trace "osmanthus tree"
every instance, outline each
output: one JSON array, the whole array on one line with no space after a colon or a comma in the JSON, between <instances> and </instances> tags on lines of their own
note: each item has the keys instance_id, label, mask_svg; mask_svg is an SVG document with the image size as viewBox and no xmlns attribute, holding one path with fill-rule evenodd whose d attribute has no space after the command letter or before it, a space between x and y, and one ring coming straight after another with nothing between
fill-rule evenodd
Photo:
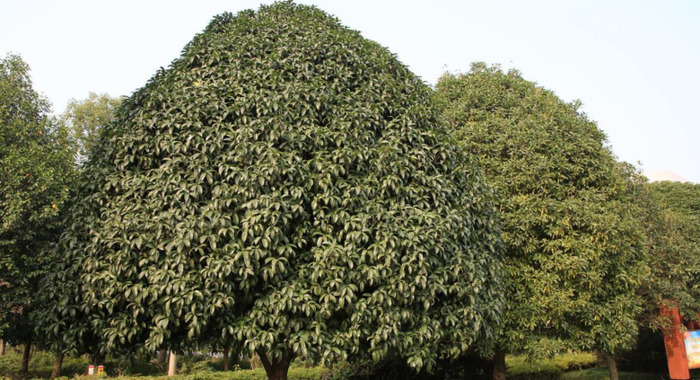
<instances>
[{"instance_id":1,"label":"osmanthus tree","mask_svg":"<svg viewBox=\"0 0 700 380\"><path fill-rule=\"evenodd\" d=\"M638 320L640 331L635 347L631 350L622 354L618 361L629 370L646 371L664 370L667 366L662 335L663 330L671 327L671 319L660 314L660 307L676 307L685 318L697 321L700 316L700 289L697 285L700 273L700 249L697 226L700 207L700 185L667 182L657 183L650 183L637 170L631 169L635 189L634 194L637 217L644 229L646 237L645 242L649 251L649 274L638 291L643 300L643 311Z\"/></svg>"},{"instance_id":2,"label":"osmanthus tree","mask_svg":"<svg viewBox=\"0 0 700 380\"><path fill-rule=\"evenodd\" d=\"M493 339L503 307L500 240L489 189L469 159L444 130L432 108L429 88L384 48L339 24L338 20L313 7L284 2L251 11L220 15L184 49L183 55L118 107L115 121L104 128L92 158L85 164L79 199L59 248L69 265L62 270L80 274L80 297L61 303L82 308L90 327L98 330L107 351L122 346L182 350L218 337L260 357L270 379L283 379L294 357L327 362L352 355L367 355L377 359L391 353L403 357L415 368L429 368L438 358L457 357L476 344ZM71 328L68 318L54 324Z\"/></svg>"},{"instance_id":3,"label":"osmanthus tree","mask_svg":"<svg viewBox=\"0 0 700 380\"><path fill-rule=\"evenodd\" d=\"M507 308L494 362L494 378L505 378L505 353L525 351L534 356L554 353L567 348L598 348L613 354L633 343L636 331L635 319L639 313L640 301L636 292L647 270L642 231L633 216L631 180L605 145L605 136L579 109L579 103L565 103L552 93L522 78L517 71L503 72L499 67L476 63L468 73L461 75L445 75L438 81L435 97L455 137L467 151L479 157L487 180L494 188L497 206L502 219L505 254Z\"/></svg>"},{"instance_id":4,"label":"osmanthus tree","mask_svg":"<svg viewBox=\"0 0 700 380\"><path fill-rule=\"evenodd\" d=\"M697 282L700 278L700 208L700 185L691 183L671 182L667 181L647 183L642 178L638 197L643 207L645 224L648 228L650 252L650 266L652 273L645 285L643 293L647 302L645 324L657 329L665 327L663 320L658 318L658 306L677 307L682 314L689 318L697 319L700 312L700 286Z\"/></svg>"},{"instance_id":5,"label":"osmanthus tree","mask_svg":"<svg viewBox=\"0 0 700 380\"><path fill-rule=\"evenodd\" d=\"M18 55L8 55L0 61L0 340L26 345L21 370L26 373L31 345L35 339L29 314L35 306L39 280L44 274L51 257L44 254L50 243L57 238L61 227L59 213L63 208L74 180L73 149L67 138L67 131L50 114L50 106L47 100L33 89L28 66Z\"/></svg>"}]
</instances>

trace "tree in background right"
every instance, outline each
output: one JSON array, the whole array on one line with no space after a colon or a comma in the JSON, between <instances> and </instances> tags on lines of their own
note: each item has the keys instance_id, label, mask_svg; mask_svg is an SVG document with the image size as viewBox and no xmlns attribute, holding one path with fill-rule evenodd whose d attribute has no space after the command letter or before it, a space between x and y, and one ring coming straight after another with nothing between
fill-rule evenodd
<instances>
[{"instance_id":1,"label":"tree in background right","mask_svg":"<svg viewBox=\"0 0 700 380\"><path fill-rule=\"evenodd\" d=\"M670 320L660 314L659 307L676 308L688 320L697 320L700 312L700 288L697 284L700 276L700 185L690 183L672 182L667 181L650 183L637 172L631 170L635 185L635 200L638 219L644 228L649 254L648 258L651 275L647 277L638 291L643 298L643 311L638 320L640 334L634 348L619 357L619 365L622 370L639 372L665 372L668 366L662 332L673 327Z\"/></svg>"},{"instance_id":2,"label":"tree in background right","mask_svg":"<svg viewBox=\"0 0 700 380\"><path fill-rule=\"evenodd\" d=\"M645 184L642 194L650 198L648 208L655 213L648 217L649 222L645 224L651 229L648 233L651 248L650 265L655 275L649 283L647 292L652 315L655 306L664 301L672 301L682 314L695 320L700 310L700 231L700 184L664 181ZM652 316L649 321L652 327L663 327L662 321L655 321Z\"/></svg>"},{"instance_id":3,"label":"tree in background right","mask_svg":"<svg viewBox=\"0 0 700 380\"><path fill-rule=\"evenodd\" d=\"M495 188L497 206L503 223L503 237L506 248L507 294L508 305L494 360L494 379L505 379L505 353L525 352L532 357L540 357L571 349L596 349L607 354L611 380L618 378L614 357L634 344L638 329L636 320L641 311L642 300L638 290L648 273L647 252L642 229L637 220L633 193L634 183L624 165L620 165L607 146L605 134L579 110L580 102L567 103L558 98L554 93L526 80L515 70L505 72L499 67L476 62L468 73L459 75L446 74L438 82L435 96L445 121L465 150L479 158L487 181Z\"/></svg>"}]
</instances>

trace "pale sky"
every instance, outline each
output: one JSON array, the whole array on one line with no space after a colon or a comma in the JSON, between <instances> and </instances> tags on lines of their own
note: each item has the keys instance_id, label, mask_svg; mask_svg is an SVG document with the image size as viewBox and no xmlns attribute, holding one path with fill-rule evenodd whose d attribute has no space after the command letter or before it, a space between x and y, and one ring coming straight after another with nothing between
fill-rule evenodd
<instances>
[{"instance_id":1,"label":"pale sky","mask_svg":"<svg viewBox=\"0 0 700 380\"><path fill-rule=\"evenodd\" d=\"M444 71L466 72L475 60L518 69L524 77L552 90L567 101L580 99L588 116L607 134L614 153L622 160L634 163L641 161L644 169L672 171L694 183L700 182L700 0L631 1L598 0L487 1L301 0L298 3L313 4L339 18L343 24L386 47L428 83L434 84ZM218 13L258 8L260 1L239 0L157 1L140 0L98 1L0 0L0 54L17 53L30 65L34 86L52 102L56 113L62 113L70 98L84 99L90 91L115 95L128 95L143 85L161 66L165 67L180 54L183 47Z\"/></svg>"}]
</instances>

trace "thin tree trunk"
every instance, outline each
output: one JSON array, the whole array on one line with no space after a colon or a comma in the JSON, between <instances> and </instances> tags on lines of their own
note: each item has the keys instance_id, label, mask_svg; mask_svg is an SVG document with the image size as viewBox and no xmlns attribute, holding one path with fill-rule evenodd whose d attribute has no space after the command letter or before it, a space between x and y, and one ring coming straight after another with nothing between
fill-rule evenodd
<instances>
[{"instance_id":1,"label":"thin tree trunk","mask_svg":"<svg viewBox=\"0 0 700 380\"><path fill-rule=\"evenodd\" d=\"M99 365L103 365L104 363L104 358L102 354L98 351L97 351L95 352L94 352L91 358L91 361L93 365L94 365L96 370Z\"/></svg>"},{"instance_id":2,"label":"thin tree trunk","mask_svg":"<svg viewBox=\"0 0 700 380\"><path fill-rule=\"evenodd\" d=\"M5 352L5 347L6 345L4 340L2 339L0 339L0 356L4 356Z\"/></svg>"},{"instance_id":3,"label":"thin tree trunk","mask_svg":"<svg viewBox=\"0 0 700 380\"><path fill-rule=\"evenodd\" d=\"M609 379L612 380L619 380L617 364L616 363L616 359L614 355L609 353L605 353L605 356L608 369L609 373Z\"/></svg>"},{"instance_id":4,"label":"thin tree trunk","mask_svg":"<svg viewBox=\"0 0 700 380\"><path fill-rule=\"evenodd\" d=\"M24 375L28 374L28 368L30 359L31 349L31 343L33 343L29 340L29 341L25 342L22 360L21 362L21 366L20 373Z\"/></svg>"},{"instance_id":5,"label":"thin tree trunk","mask_svg":"<svg viewBox=\"0 0 700 380\"><path fill-rule=\"evenodd\" d=\"M158 351L157 356L157 362L160 363L165 363L167 358L167 351L166 349L162 349Z\"/></svg>"},{"instance_id":6,"label":"thin tree trunk","mask_svg":"<svg viewBox=\"0 0 700 380\"><path fill-rule=\"evenodd\" d=\"M175 376L177 372L177 357L175 353L171 350L170 352L168 370L168 376Z\"/></svg>"},{"instance_id":7,"label":"thin tree trunk","mask_svg":"<svg viewBox=\"0 0 700 380\"><path fill-rule=\"evenodd\" d=\"M505 354L506 356L505 350L501 349L497 349L495 353L493 359L493 380L506 380L506 371Z\"/></svg>"},{"instance_id":8,"label":"thin tree trunk","mask_svg":"<svg viewBox=\"0 0 700 380\"><path fill-rule=\"evenodd\" d=\"M263 350L258 350L257 352L265 369L267 375L269 380L287 380L287 375L289 367L294 357L291 354L285 353L281 359L273 359L271 362Z\"/></svg>"},{"instance_id":9,"label":"thin tree trunk","mask_svg":"<svg viewBox=\"0 0 700 380\"><path fill-rule=\"evenodd\" d=\"M62 376L62 365L64 357L64 353L63 352L59 352L56 356L52 372L51 379L54 379Z\"/></svg>"},{"instance_id":10,"label":"thin tree trunk","mask_svg":"<svg viewBox=\"0 0 700 380\"><path fill-rule=\"evenodd\" d=\"M228 371L230 370L229 365L229 347L227 346L223 349L222 353L223 357L222 356L223 368L224 371Z\"/></svg>"}]
</instances>

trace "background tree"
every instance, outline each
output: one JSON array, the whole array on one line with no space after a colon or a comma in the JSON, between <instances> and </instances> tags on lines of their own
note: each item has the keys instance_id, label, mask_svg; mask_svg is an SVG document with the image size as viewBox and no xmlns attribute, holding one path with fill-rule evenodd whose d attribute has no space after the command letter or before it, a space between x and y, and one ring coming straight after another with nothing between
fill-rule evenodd
<instances>
[{"instance_id":1,"label":"background tree","mask_svg":"<svg viewBox=\"0 0 700 380\"><path fill-rule=\"evenodd\" d=\"M82 301L82 296L79 278L81 274L80 268L68 267L63 261L54 261L49 263L38 294L43 306L35 309L32 316L35 325L47 348L57 353L56 361L52 378L60 376L63 357L67 353L75 355L88 353L92 356L92 363L99 364L101 357L99 349L99 332L92 328ZM67 128L71 142L75 148L75 160L79 165L85 162L99 137L101 129L113 120L116 110L122 98L113 98L106 94L98 94L90 92L88 98L80 100L72 99L59 120ZM60 248L53 251L53 255L61 257ZM63 284L60 288L55 287L57 283ZM65 220L68 224L73 221Z\"/></svg>"},{"instance_id":2,"label":"background tree","mask_svg":"<svg viewBox=\"0 0 700 380\"><path fill-rule=\"evenodd\" d=\"M454 135L467 151L479 157L487 180L494 188L503 226L506 259L508 307L505 316L505 325L499 341L500 350L494 358L494 378L505 378L505 353L525 351L534 356L556 353L565 348L595 347L613 354L633 343L636 330L635 318L639 311L639 300L635 292L646 272L642 233L634 220L631 206L631 182L606 146L604 134L578 110L579 103L564 103L552 93L522 78L517 71L504 72L498 67L477 63L468 74L443 76L437 84L436 98L442 109L444 120L452 127Z\"/></svg>"},{"instance_id":3,"label":"background tree","mask_svg":"<svg viewBox=\"0 0 700 380\"><path fill-rule=\"evenodd\" d=\"M666 356L662 333L670 321L660 315L658 306L676 307L688 319L697 320L700 312L700 288L697 284L700 267L700 236L697 225L700 220L700 185L667 182L657 183L650 183L637 172L631 170L635 183L635 200L638 218L645 229L646 243L649 248L649 265L651 273L644 281L639 291L644 300L643 311L638 322L641 328L640 335L635 348L621 357L621 365L624 369L642 372L667 371Z\"/></svg>"},{"instance_id":4,"label":"background tree","mask_svg":"<svg viewBox=\"0 0 700 380\"><path fill-rule=\"evenodd\" d=\"M29 350L34 339L33 326L28 316L35 304L39 279L45 274L45 268L52 259L42 254L57 237L60 226L59 214L63 207L74 179L73 150L64 127L50 116L50 107L48 102L32 88L28 66L19 56L9 55L0 61L0 329L0 337L5 341L25 344L25 355L21 370L26 373L29 357Z\"/></svg>"},{"instance_id":5,"label":"background tree","mask_svg":"<svg viewBox=\"0 0 700 380\"><path fill-rule=\"evenodd\" d=\"M77 158L79 162L84 162L87 158L90 151L95 144L98 138L100 129L113 120L115 111L122 99L112 97L107 94L98 94L90 92L88 98L80 100L71 99L61 117L62 122L68 127L77 147Z\"/></svg>"},{"instance_id":6,"label":"background tree","mask_svg":"<svg viewBox=\"0 0 700 380\"><path fill-rule=\"evenodd\" d=\"M104 338L108 350L121 346L183 350L227 333L249 353L258 353L270 378L282 379L295 356L329 362L339 357L366 354L378 359L391 353L404 358L415 368L429 367L440 357L458 357L479 340L492 340L502 307L499 238L487 187L466 157L445 132L431 108L430 90L387 50L340 25L337 20L315 8L284 2L254 11L220 15L187 46L182 56L119 107L115 121L104 128L91 160L85 165L79 199L60 247L71 267L84 271L79 284L91 323Z\"/></svg>"},{"instance_id":7,"label":"background tree","mask_svg":"<svg viewBox=\"0 0 700 380\"><path fill-rule=\"evenodd\" d=\"M700 200L700 185L687 183L663 181L665 182L646 183L641 190L643 196L647 197L645 210L649 213L648 220L650 244L652 248L651 265L653 273L646 287L649 309L649 324L653 327L659 328L663 322L655 319L653 315L658 315L657 308L659 304L671 301L674 307L678 307L680 312L688 318L697 319L700 311L700 258Z\"/></svg>"}]
</instances>

